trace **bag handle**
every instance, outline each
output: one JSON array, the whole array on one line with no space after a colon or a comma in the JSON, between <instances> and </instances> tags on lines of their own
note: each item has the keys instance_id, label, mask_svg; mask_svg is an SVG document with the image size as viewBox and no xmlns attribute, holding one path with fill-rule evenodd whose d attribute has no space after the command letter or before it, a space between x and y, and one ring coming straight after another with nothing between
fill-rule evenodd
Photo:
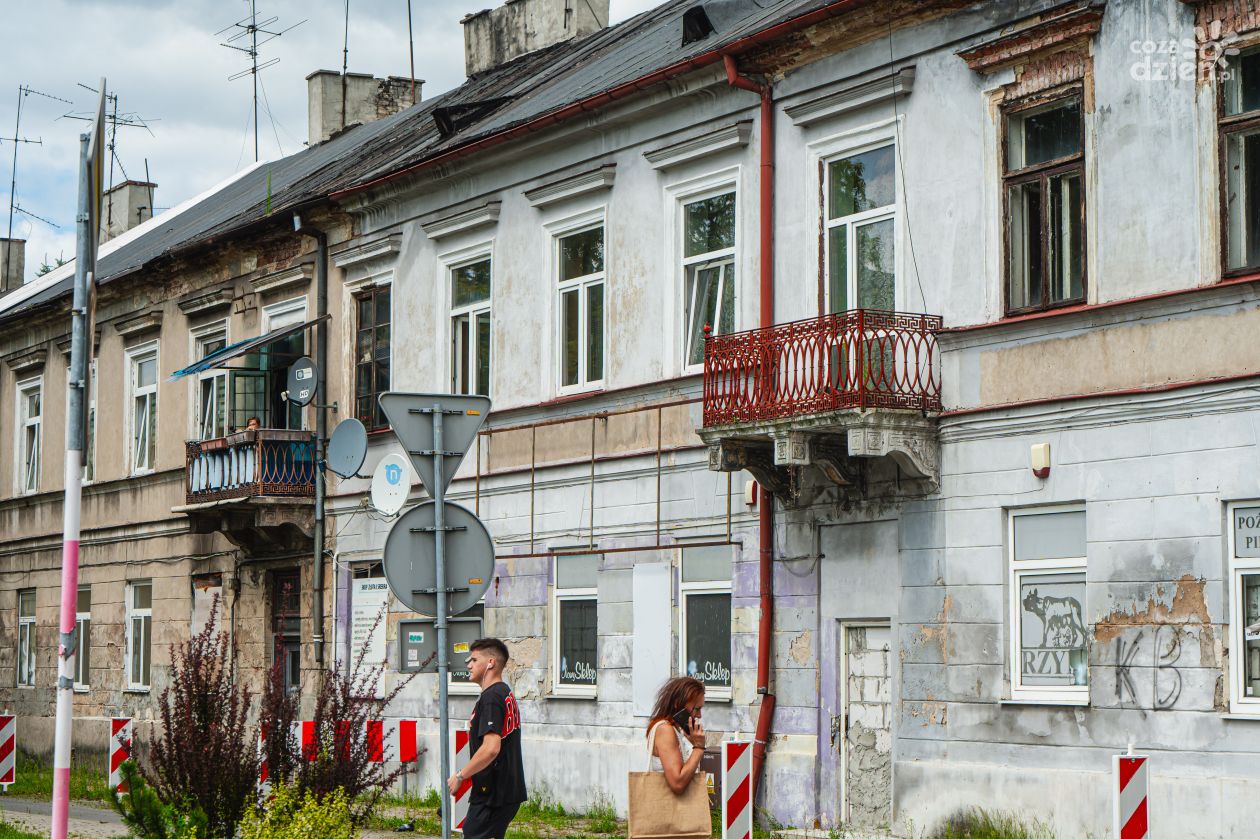
<instances>
[{"instance_id":1,"label":"bag handle","mask_svg":"<svg viewBox=\"0 0 1260 839\"><path fill-rule=\"evenodd\" d=\"M651 771L651 758L653 757L655 733L659 726L666 722L665 720L660 720L649 729L647 740L647 771Z\"/></svg>"}]
</instances>

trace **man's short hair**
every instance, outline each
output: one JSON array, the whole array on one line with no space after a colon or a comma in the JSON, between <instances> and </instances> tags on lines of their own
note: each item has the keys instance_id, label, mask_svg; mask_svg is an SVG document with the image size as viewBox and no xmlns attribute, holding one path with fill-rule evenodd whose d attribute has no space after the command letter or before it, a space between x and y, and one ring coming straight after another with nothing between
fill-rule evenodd
<instances>
[{"instance_id":1,"label":"man's short hair","mask_svg":"<svg viewBox=\"0 0 1260 839\"><path fill-rule=\"evenodd\" d=\"M482 638L474 641L470 646L470 652L482 650L486 652L498 660L501 669L505 667L510 657L508 649L504 643L499 639L495 638Z\"/></svg>"}]
</instances>

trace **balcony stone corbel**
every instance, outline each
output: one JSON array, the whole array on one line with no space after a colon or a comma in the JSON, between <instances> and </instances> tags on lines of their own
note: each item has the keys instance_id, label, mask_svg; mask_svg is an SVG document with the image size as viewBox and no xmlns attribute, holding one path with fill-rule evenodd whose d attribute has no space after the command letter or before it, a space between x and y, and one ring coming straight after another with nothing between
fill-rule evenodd
<instances>
[{"instance_id":1,"label":"balcony stone corbel","mask_svg":"<svg viewBox=\"0 0 1260 839\"><path fill-rule=\"evenodd\" d=\"M811 444L811 461L828 479L847 493L856 493L860 495L864 490L864 484L860 461L855 460L840 447L826 444L820 439L815 439Z\"/></svg>"},{"instance_id":2,"label":"balcony stone corbel","mask_svg":"<svg viewBox=\"0 0 1260 839\"><path fill-rule=\"evenodd\" d=\"M790 467L777 466L770 446L734 440L723 440L709 446L709 467L711 471L732 472L747 470L761 486L773 495L785 498L791 494L793 489Z\"/></svg>"},{"instance_id":3,"label":"balcony stone corbel","mask_svg":"<svg viewBox=\"0 0 1260 839\"><path fill-rule=\"evenodd\" d=\"M846 432L849 455L861 457L889 457L913 478L925 478L935 483L939 483L939 445L932 430L927 428L901 427L893 425L868 425L850 429Z\"/></svg>"}]
</instances>

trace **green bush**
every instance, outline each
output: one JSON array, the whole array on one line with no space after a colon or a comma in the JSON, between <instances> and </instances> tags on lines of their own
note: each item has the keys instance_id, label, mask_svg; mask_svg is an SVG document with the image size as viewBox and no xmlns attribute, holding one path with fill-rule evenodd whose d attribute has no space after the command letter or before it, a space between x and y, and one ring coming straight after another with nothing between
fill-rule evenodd
<instances>
[{"instance_id":1,"label":"green bush","mask_svg":"<svg viewBox=\"0 0 1260 839\"><path fill-rule=\"evenodd\" d=\"M991 812L978 808L971 808L953 815L931 835L929 839L1054 839L1054 835L1046 824L1036 820L1028 823L1011 814L999 812Z\"/></svg>"},{"instance_id":2,"label":"green bush","mask_svg":"<svg viewBox=\"0 0 1260 839\"><path fill-rule=\"evenodd\" d=\"M129 792L114 796L113 805L132 834L140 839L206 839L209 830L207 816L190 798L169 804L163 803L138 770L133 760L129 760L120 765L120 772Z\"/></svg>"},{"instance_id":3,"label":"green bush","mask_svg":"<svg viewBox=\"0 0 1260 839\"><path fill-rule=\"evenodd\" d=\"M309 790L302 796L293 788L278 783L262 811L248 809L240 824L237 836L241 839L349 839L358 835L351 818L350 803L344 791L338 790L328 793L319 799Z\"/></svg>"}]
</instances>

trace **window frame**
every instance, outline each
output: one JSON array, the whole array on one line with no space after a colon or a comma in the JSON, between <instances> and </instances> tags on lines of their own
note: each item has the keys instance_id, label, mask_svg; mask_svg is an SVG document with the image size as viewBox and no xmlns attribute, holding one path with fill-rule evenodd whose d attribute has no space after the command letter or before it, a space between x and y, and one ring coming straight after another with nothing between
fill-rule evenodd
<instances>
[{"instance_id":1,"label":"window frame","mask_svg":"<svg viewBox=\"0 0 1260 839\"><path fill-rule=\"evenodd\" d=\"M693 364L689 362L689 351L692 339L690 314L695 308L696 285L691 272L707 267L718 267L722 269L721 285L718 292L718 309L711 335L726 334L717 331L721 320L721 302L727 282L733 283L734 305L731 334L740 331L740 277L742 272L738 268L740 245L740 198L737 178L733 176L728 180L676 196L679 234L677 238L678 258L681 274L681 363L684 374L703 372L703 361ZM732 238L734 244L730 247L686 257L687 225L687 206L728 194L732 195L735 203Z\"/></svg>"},{"instance_id":2,"label":"window frame","mask_svg":"<svg viewBox=\"0 0 1260 839\"><path fill-rule=\"evenodd\" d=\"M677 575L679 589L678 608L678 622L677 674L683 676L690 675L686 672L687 652L687 611L689 598L698 595L727 595L732 620L731 647L728 656L731 666L731 685L727 687L705 685L705 694L706 702L732 702L735 677L734 659L733 598L732 580L722 581L706 581L684 582L684 565L687 547L704 547L699 545L679 545ZM734 576L736 557L732 546L731 567L730 578Z\"/></svg>"},{"instance_id":3,"label":"window frame","mask_svg":"<svg viewBox=\"0 0 1260 839\"><path fill-rule=\"evenodd\" d=\"M1088 621L1088 537L1086 536L1086 555L1081 557L1046 559L1018 560L1015 556L1015 523L1017 519L1026 516L1079 512L1087 515L1085 504L1061 504L1021 508L1007 508L1006 513L1006 582L1008 597L1008 614L1007 618L1009 683L1011 700L1047 704L1088 706L1090 702L1090 666L1089 657L1092 645ZM1055 574L1085 575L1085 602L1080 605L1085 623L1086 684L1064 686L1022 685L1020 658L1022 634L1020 618L1020 581L1023 576L1046 576Z\"/></svg>"},{"instance_id":4,"label":"window frame","mask_svg":"<svg viewBox=\"0 0 1260 839\"><path fill-rule=\"evenodd\" d=\"M129 475L136 476L151 474L156 472L158 423L156 419L159 405L160 359L158 341L151 341L127 349L125 424ZM148 441L152 453L149 464L140 467L138 455L139 441L137 437L136 418L136 405L139 398L152 395L151 408L153 419L149 424L153 427L153 439ZM137 383L139 365L151 357L154 363L154 384L141 387Z\"/></svg>"},{"instance_id":5,"label":"window frame","mask_svg":"<svg viewBox=\"0 0 1260 839\"><path fill-rule=\"evenodd\" d=\"M1003 247L1002 272L1003 284L1002 293L1004 317L1009 317L1054 310L1084 304L1089 300L1089 227L1086 143L1087 132L1084 88L1081 82L1074 82L1003 104L999 114L999 154L1001 225ZM1048 183L1050 178L1072 171L1079 173L1081 187L1081 291L1079 296L1053 303L1048 302L1050 282L1048 241L1044 241L1048 229L1045 223L1046 204L1043 200L1039 225L1043 240L1041 251L1042 293L1040 303L1015 309L1011 306L1012 257L1010 187L1038 180L1044 197L1049 195ZM1079 151L1054 159L1008 171L1010 134L1009 121L1024 112L1066 102L1074 98L1080 101Z\"/></svg>"},{"instance_id":6,"label":"window frame","mask_svg":"<svg viewBox=\"0 0 1260 839\"><path fill-rule=\"evenodd\" d=\"M734 164L666 187L667 215L673 226L669 238L672 248L671 263L676 274L675 285L675 297L677 309L672 311L677 330L671 330L677 343L673 351L680 375L693 375L703 371L703 364L688 364L689 310L688 303L692 290L689 286L688 269L695 258L686 257L686 209L687 205L729 193L735 195L734 246L731 250L732 264L735 275L735 307L732 332L740 331L741 324L741 284L745 266L741 265L742 239L740 216L742 203L741 166ZM708 252L708 256L719 252Z\"/></svg>"},{"instance_id":7,"label":"window frame","mask_svg":"<svg viewBox=\"0 0 1260 839\"><path fill-rule=\"evenodd\" d=\"M445 333L446 337L445 345L448 358L447 371L452 393L490 396L493 390L495 364L493 303L495 284L495 262L492 245L487 245L467 250L442 261L442 273L447 312ZM482 314L486 315L490 324L489 358L487 362L486 394L476 394L475 382L470 382L470 387L462 393L456 385L455 322L458 318L467 317L471 334L468 357L461 360L467 362L466 379L475 378L478 358L475 333L477 318ZM486 299L458 306L454 304L454 271L481 262L490 262L490 289Z\"/></svg>"},{"instance_id":8,"label":"window frame","mask_svg":"<svg viewBox=\"0 0 1260 839\"><path fill-rule=\"evenodd\" d=\"M608 250L607 226L604 209L567 221L562 226L547 225L551 234L552 282L554 290L555 322L554 336L556 351L555 370L557 395L566 395L603 389L607 378L608 298L607 294ZM600 228L604 244L603 266L601 270L587 275L566 279L560 277L563 264L561 245L562 239ZM565 294L577 289L579 305L578 332L578 378L575 384L564 385L564 335L563 302ZM600 285L603 295L600 326L602 341L601 375L599 379L588 379L590 324L587 317L590 288Z\"/></svg>"},{"instance_id":9,"label":"window frame","mask_svg":"<svg viewBox=\"0 0 1260 839\"><path fill-rule=\"evenodd\" d=\"M603 554L585 554L574 552L554 554L551 564L553 585L552 589L550 646L551 658L551 679L550 690L552 697L597 699L600 669L596 660L596 683L591 685L566 684L561 682L561 604L567 602L592 602L596 604L596 653L598 658L599 641L598 624L598 587L560 588L560 560L569 556L597 556L597 565L602 563Z\"/></svg>"},{"instance_id":10,"label":"window frame","mask_svg":"<svg viewBox=\"0 0 1260 839\"><path fill-rule=\"evenodd\" d=\"M1244 576L1260 575L1260 557L1238 557L1237 552L1234 516L1238 509L1249 508L1260 508L1260 500L1242 500L1230 502L1226 505L1228 578L1227 583L1229 635L1228 640L1231 655L1229 697L1229 713L1236 715L1260 718L1260 695L1249 698L1245 695L1245 642L1244 638L1245 610L1243 599L1245 592L1242 582Z\"/></svg>"},{"instance_id":11,"label":"window frame","mask_svg":"<svg viewBox=\"0 0 1260 839\"><path fill-rule=\"evenodd\" d=\"M846 295L847 311L857 310L858 293L856 232L858 228L889 220L893 221L893 282L894 312L900 303L900 291L902 250L900 246L901 188L901 163L898 150L899 131L850 147L833 151L819 157L819 166L821 234L822 314L833 313L831 266L831 230L842 227L846 228ZM893 201L889 204L830 219L831 174L830 167L833 162L890 147L893 154Z\"/></svg>"},{"instance_id":12,"label":"window frame","mask_svg":"<svg viewBox=\"0 0 1260 839\"><path fill-rule=\"evenodd\" d=\"M369 432L388 430L390 426L387 418L382 417L380 423L376 422L379 395L389 390L393 378L394 314L393 306L392 283L383 282L361 288L352 294L352 303L355 320L351 350L352 366L352 386L351 397L354 401L353 415L361 421ZM372 360L369 364L372 374L372 388L368 391L373 407L371 415L366 422L358 410L358 388L361 364L357 357L359 334L365 331L357 311L362 300L372 299L373 324L367 329L371 331ZM382 324L376 321L377 297L383 293L388 295L388 320L385 325L390 329L388 367L390 380L382 388L377 380L376 369L377 331Z\"/></svg>"},{"instance_id":13,"label":"window frame","mask_svg":"<svg viewBox=\"0 0 1260 839\"><path fill-rule=\"evenodd\" d=\"M217 368L200 372L190 384L192 388L190 404L195 408L190 418L192 422L191 435L194 440L201 441L226 436L228 432L232 398L230 383L230 373L227 369ZM228 319L223 319L206 325L190 330L191 354L192 361L198 361L206 355L205 345L222 339L225 347L231 343ZM223 412L220 418L222 434L205 437L205 406L202 399L202 388L205 381L214 381L213 387L223 389Z\"/></svg>"},{"instance_id":14,"label":"window frame","mask_svg":"<svg viewBox=\"0 0 1260 839\"><path fill-rule=\"evenodd\" d=\"M300 567L285 567L272 569L268 580L267 627L266 632L271 648L268 660L273 667L278 656L283 655L286 659L281 669L286 691L290 693L300 693L302 686L303 663L302 658L302 589L303 575ZM292 596L295 603L295 612L285 615L282 610L286 596L283 585L291 580L293 584ZM297 662L297 678L295 683L290 683L289 656L295 654ZM296 631L291 631L285 620L295 621Z\"/></svg>"},{"instance_id":15,"label":"window frame","mask_svg":"<svg viewBox=\"0 0 1260 839\"><path fill-rule=\"evenodd\" d=\"M1229 268L1230 231L1228 157L1228 142L1233 136L1251 131L1260 131L1260 108L1233 115L1226 115L1225 86L1221 73L1229 68L1221 66L1215 76L1216 86L1216 97L1218 171L1220 198L1220 233L1219 251L1222 280L1250 274L1260 271L1260 262L1249 264L1244 261L1244 265L1234 268ZM1238 47L1239 52L1260 50L1260 41L1253 40L1230 45ZM1256 210L1260 214L1260 198Z\"/></svg>"},{"instance_id":16,"label":"window frame","mask_svg":"<svg viewBox=\"0 0 1260 839\"><path fill-rule=\"evenodd\" d=\"M43 435L44 379L42 374L18 382L15 387L16 400L15 421L15 495L38 494L41 480ZM32 393L38 394L39 414L33 417L27 414L27 400ZM34 435L30 451L27 445L27 431L34 427Z\"/></svg>"},{"instance_id":17,"label":"window frame","mask_svg":"<svg viewBox=\"0 0 1260 839\"><path fill-rule=\"evenodd\" d=\"M272 377L276 374L269 358L267 371L263 376L263 415L259 417L264 428L307 430L307 409L296 404L285 402L285 407L279 411L283 416L276 416L272 409L273 387L287 387L287 379L278 385ZM309 320L308 298L305 293L269 304L262 308L262 329L260 334L267 334L280 328L304 323ZM302 330L303 355L312 352L310 330ZM296 413L296 429L293 424L295 418L291 412Z\"/></svg>"},{"instance_id":18,"label":"window frame","mask_svg":"<svg viewBox=\"0 0 1260 839\"><path fill-rule=\"evenodd\" d=\"M150 692L152 685L152 621L153 579L127 580L125 588L125 637L124 664L125 692ZM135 621L148 619L148 646L141 651L142 656L140 670L143 675L147 663L149 671L149 683L132 680L133 665ZM135 606L135 591L142 586L149 586L150 604L149 608L139 608Z\"/></svg>"},{"instance_id":19,"label":"window frame","mask_svg":"<svg viewBox=\"0 0 1260 839\"><path fill-rule=\"evenodd\" d=\"M96 469L97 411L97 386L98 382L96 358L92 358L89 363L89 377L87 414L85 424L85 450L83 454L83 468L82 485L92 484L97 480ZM70 369L67 365L67 376Z\"/></svg>"},{"instance_id":20,"label":"window frame","mask_svg":"<svg viewBox=\"0 0 1260 839\"><path fill-rule=\"evenodd\" d=\"M76 615L75 619L76 641L75 669L73 691L77 693L88 693L91 685L90 668L91 591L91 584L82 584L78 586L76 601ZM86 591L88 599L88 611L79 610L79 600ZM86 660L88 667L84 667L85 659L83 655L84 648L89 651Z\"/></svg>"},{"instance_id":21,"label":"window frame","mask_svg":"<svg viewBox=\"0 0 1260 839\"><path fill-rule=\"evenodd\" d=\"M38 607L37 588L29 587L16 590L16 599L15 609L18 627L17 652L15 663L15 684L17 688L34 688L37 665L37 611ZM22 615L22 596L28 593L32 596L32 611L30 615ZM23 660L27 662L26 677L24 681Z\"/></svg>"}]
</instances>

